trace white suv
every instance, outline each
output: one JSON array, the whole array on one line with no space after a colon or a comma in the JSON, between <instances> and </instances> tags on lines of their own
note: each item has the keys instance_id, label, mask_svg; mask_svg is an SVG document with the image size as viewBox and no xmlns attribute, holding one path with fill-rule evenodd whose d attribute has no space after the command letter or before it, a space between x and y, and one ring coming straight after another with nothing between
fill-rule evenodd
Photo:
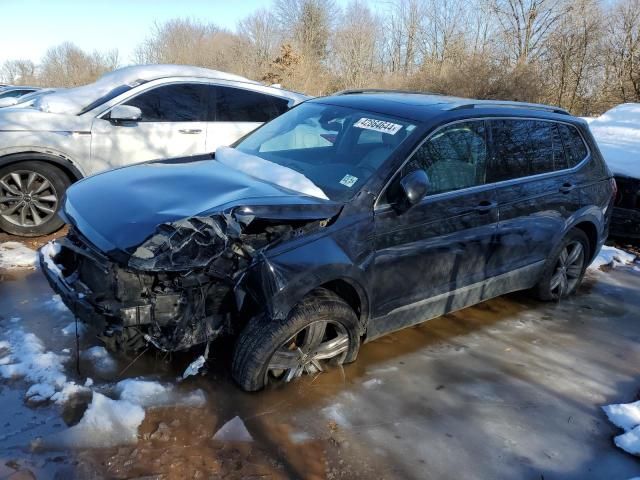
<instances>
[{"instance_id":1,"label":"white suv","mask_svg":"<svg viewBox=\"0 0 640 480\"><path fill-rule=\"evenodd\" d=\"M0 109L0 228L15 235L34 236L51 233L63 224L56 214L65 190L73 182L88 175L128 164L160 158L187 156L215 151L217 147L229 144L309 97L301 94L263 85L238 76L202 68L171 65L130 66L107 74L93 84L59 91L37 98L29 107Z\"/></svg>"}]
</instances>

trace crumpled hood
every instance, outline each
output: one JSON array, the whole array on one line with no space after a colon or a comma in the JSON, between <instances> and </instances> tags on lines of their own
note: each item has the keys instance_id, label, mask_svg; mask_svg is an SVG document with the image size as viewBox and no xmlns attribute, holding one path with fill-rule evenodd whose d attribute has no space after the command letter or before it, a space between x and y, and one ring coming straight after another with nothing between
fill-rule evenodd
<instances>
[{"instance_id":1,"label":"crumpled hood","mask_svg":"<svg viewBox=\"0 0 640 480\"><path fill-rule=\"evenodd\" d=\"M81 116L48 113L29 107L7 107L0 109L0 132L5 131L45 131L76 132L89 132L91 127L91 120Z\"/></svg>"},{"instance_id":2,"label":"crumpled hood","mask_svg":"<svg viewBox=\"0 0 640 480\"><path fill-rule=\"evenodd\" d=\"M259 180L212 159L211 155L197 156L138 164L89 177L73 185L67 192L63 209L66 220L72 224L91 242L106 253L116 250L129 254L162 224L190 217L230 211L240 206L244 215L254 215L259 218L276 219L308 220L328 218L338 213L341 204L296 193Z\"/></svg>"}]
</instances>

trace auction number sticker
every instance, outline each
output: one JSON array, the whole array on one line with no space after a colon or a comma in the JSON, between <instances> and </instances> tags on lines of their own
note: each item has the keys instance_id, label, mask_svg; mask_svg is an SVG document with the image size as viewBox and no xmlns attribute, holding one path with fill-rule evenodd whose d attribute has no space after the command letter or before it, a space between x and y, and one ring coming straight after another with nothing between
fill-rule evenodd
<instances>
[{"instance_id":1,"label":"auction number sticker","mask_svg":"<svg viewBox=\"0 0 640 480\"><path fill-rule=\"evenodd\" d=\"M354 124L355 127L379 132L394 135L402 128L402 125L397 124L390 122L379 120L367 118L362 118Z\"/></svg>"}]
</instances>

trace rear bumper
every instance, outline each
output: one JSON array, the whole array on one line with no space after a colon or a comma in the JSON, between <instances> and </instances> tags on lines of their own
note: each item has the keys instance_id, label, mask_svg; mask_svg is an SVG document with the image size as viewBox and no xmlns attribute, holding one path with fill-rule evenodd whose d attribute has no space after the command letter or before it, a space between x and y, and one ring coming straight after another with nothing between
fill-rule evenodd
<instances>
[{"instance_id":1,"label":"rear bumper","mask_svg":"<svg viewBox=\"0 0 640 480\"><path fill-rule=\"evenodd\" d=\"M619 207L614 207L613 209L611 222L610 233L613 236L627 238L640 239L640 210L636 209L623 208Z\"/></svg>"}]
</instances>

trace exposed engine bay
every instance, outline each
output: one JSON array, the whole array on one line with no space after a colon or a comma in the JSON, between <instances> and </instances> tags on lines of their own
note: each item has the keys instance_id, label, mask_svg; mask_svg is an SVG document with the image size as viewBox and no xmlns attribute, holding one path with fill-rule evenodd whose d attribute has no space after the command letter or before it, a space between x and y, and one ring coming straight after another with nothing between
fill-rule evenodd
<instances>
[{"instance_id":1,"label":"exposed engine bay","mask_svg":"<svg viewBox=\"0 0 640 480\"><path fill-rule=\"evenodd\" d=\"M41 250L41 264L51 285L61 296L66 305L83 321L96 326L102 331L101 338L112 350L133 352L150 344L163 351L180 351L208 342L221 335L238 333L255 307L255 303L248 300L252 293L242 282L248 269L261 259L263 250L272 245L326 225L328 220L306 220L278 221L257 219L252 215L222 213L204 217L193 217L162 225L128 257L127 263L117 262L94 246L74 227L67 236L49 244Z\"/></svg>"}]
</instances>

